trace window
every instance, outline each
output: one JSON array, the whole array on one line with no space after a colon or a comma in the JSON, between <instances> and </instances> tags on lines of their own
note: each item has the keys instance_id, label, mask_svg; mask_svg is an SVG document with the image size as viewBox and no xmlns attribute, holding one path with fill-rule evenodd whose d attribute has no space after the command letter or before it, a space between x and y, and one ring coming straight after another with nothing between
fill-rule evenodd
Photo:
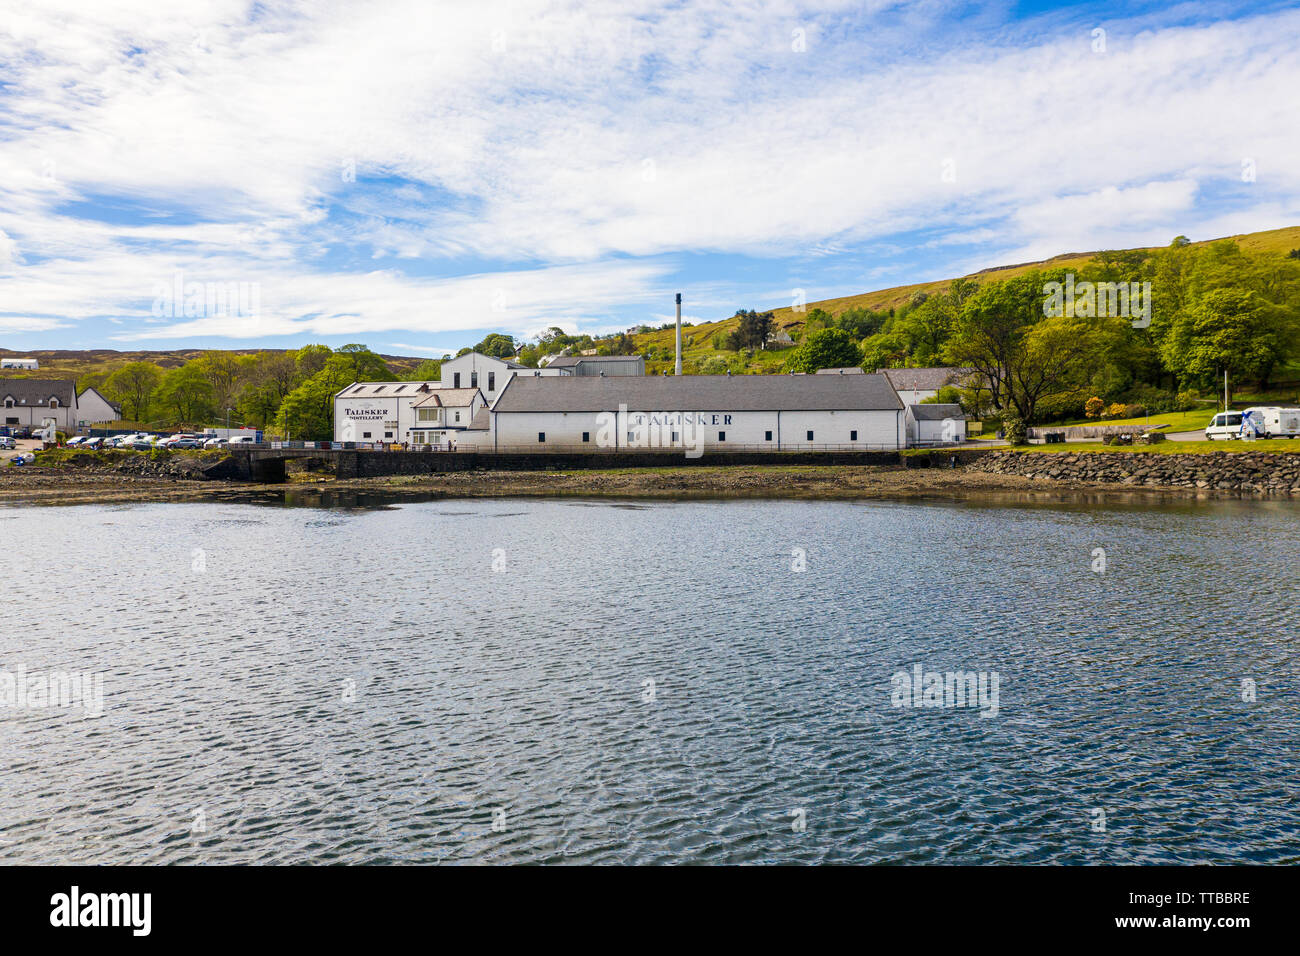
<instances>
[{"instance_id":1,"label":"window","mask_svg":"<svg viewBox=\"0 0 1300 956\"><path fill-rule=\"evenodd\" d=\"M545 443L546 439L546 436L544 432L538 432L538 443Z\"/></svg>"},{"instance_id":2,"label":"window","mask_svg":"<svg viewBox=\"0 0 1300 956\"><path fill-rule=\"evenodd\" d=\"M679 438L678 432L674 431L671 434L671 442L674 443L678 442Z\"/></svg>"},{"instance_id":3,"label":"window","mask_svg":"<svg viewBox=\"0 0 1300 956\"><path fill-rule=\"evenodd\" d=\"M470 387L475 389L478 385L478 375L477 371L471 371L470 376Z\"/></svg>"},{"instance_id":4,"label":"window","mask_svg":"<svg viewBox=\"0 0 1300 956\"><path fill-rule=\"evenodd\" d=\"M726 442L726 435L725 431L718 431L718 442Z\"/></svg>"},{"instance_id":5,"label":"window","mask_svg":"<svg viewBox=\"0 0 1300 956\"><path fill-rule=\"evenodd\" d=\"M858 433L855 429L850 432L850 441L856 442L858 439Z\"/></svg>"},{"instance_id":6,"label":"window","mask_svg":"<svg viewBox=\"0 0 1300 956\"><path fill-rule=\"evenodd\" d=\"M460 388L461 376L461 372L453 372L453 388Z\"/></svg>"},{"instance_id":7,"label":"window","mask_svg":"<svg viewBox=\"0 0 1300 956\"><path fill-rule=\"evenodd\" d=\"M386 439L390 439L393 437L393 433L391 431L387 431L383 434Z\"/></svg>"},{"instance_id":8,"label":"window","mask_svg":"<svg viewBox=\"0 0 1300 956\"><path fill-rule=\"evenodd\" d=\"M434 422L438 421L438 408L419 408L417 411L417 421L426 422Z\"/></svg>"},{"instance_id":9,"label":"window","mask_svg":"<svg viewBox=\"0 0 1300 956\"><path fill-rule=\"evenodd\" d=\"M772 441L773 433L770 429L765 432L765 441Z\"/></svg>"},{"instance_id":10,"label":"window","mask_svg":"<svg viewBox=\"0 0 1300 956\"><path fill-rule=\"evenodd\" d=\"M488 372L488 379L487 390L490 392L495 391L495 372Z\"/></svg>"},{"instance_id":11,"label":"window","mask_svg":"<svg viewBox=\"0 0 1300 956\"><path fill-rule=\"evenodd\" d=\"M461 418L461 414L459 410L458 409L455 413L455 420L456 422L460 422Z\"/></svg>"},{"instance_id":12,"label":"window","mask_svg":"<svg viewBox=\"0 0 1300 956\"><path fill-rule=\"evenodd\" d=\"M5 398L5 407L10 408L14 407L14 402L12 398Z\"/></svg>"},{"instance_id":13,"label":"window","mask_svg":"<svg viewBox=\"0 0 1300 956\"><path fill-rule=\"evenodd\" d=\"M629 444L632 444L636 441L634 432L630 431L627 434L627 440Z\"/></svg>"},{"instance_id":14,"label":"window","mask_svg":"<svg viewBox=\"0 0 1300 956\"><path fill-rule=\"evenodd\" d=\"M810 430L806 432L807 437L806 440L811 443L814 439L814 431Z\"/></svg>"},{"instance_id":15,"label":"window","mask_svg":"<svg viewBox=\"0 0 1300 956\"><path fill-rule=\"evenodd\" d=\"M368 439L372 437L371 432L363 432L363 438L364 438Z\"/></svg>"},{"instance_id":16,"label":"window","mask_svg":"<svg viewBox=\"0 0 1300 956\"><path fill-rule=\"evenodd\" d=\"M589 432L582 432L582 443L588 443L590 439L589 436Z\"/></svg>"},{"instance_id":17,"label":"window","mask_svg":"<svg viewBox=\"0 0 1300 956\"><path fill-rule=\"evenodd\" d=\"M56 398L51 398L49 405L50 408L57 408L59 405L59 400Z\"/></svg>"}]
</instances>

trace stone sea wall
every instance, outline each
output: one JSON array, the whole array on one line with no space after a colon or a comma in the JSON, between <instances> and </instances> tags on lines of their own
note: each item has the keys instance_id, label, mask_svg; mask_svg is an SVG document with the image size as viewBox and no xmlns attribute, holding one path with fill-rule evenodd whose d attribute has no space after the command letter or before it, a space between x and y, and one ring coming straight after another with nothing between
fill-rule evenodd
<instances>
[{"instance_id":1,"label":"stone sea wall","mask_svg":"<svg viewBox=\"0 0 1300 956\"><path fill-rule=\"evenodd\" d=\"M1042 479L1233 491L1262 495L1300 496L1300 455L1285 453L1240 453L1218 452L1205 454L1113 453L1042 453L1005 451L989 453L963 463L969 470Z\"/></svg>"}]
</instances>

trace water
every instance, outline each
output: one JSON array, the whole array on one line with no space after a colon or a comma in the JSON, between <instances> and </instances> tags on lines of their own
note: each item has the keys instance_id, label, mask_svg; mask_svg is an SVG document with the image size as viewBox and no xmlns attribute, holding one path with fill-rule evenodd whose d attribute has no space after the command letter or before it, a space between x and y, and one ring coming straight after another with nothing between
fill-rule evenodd
<instances>
[{"instance_id":1,"label":"water","mask_svg":"<svg viewBox=\"0 0 1300 956\"><path fill-rule=\"evenodd\" d=\"M102 672L103 716L75 708L0 708L0 863L638 862L1138 863L1298 861L1297 555L1300 551L1300 509L1288 503L1220 502L1159 507L783 502L408 501L385 507L312 508L230 503L0 509L6 603L0 670ZM920 662L926 670L998 672L999 710L891 707L891 676ZM1107 573L1093 572L1093 548L1106 549ZM1256 700L1243 700L1243 677L1256 681Z\"/></svg>"}]
</instances>

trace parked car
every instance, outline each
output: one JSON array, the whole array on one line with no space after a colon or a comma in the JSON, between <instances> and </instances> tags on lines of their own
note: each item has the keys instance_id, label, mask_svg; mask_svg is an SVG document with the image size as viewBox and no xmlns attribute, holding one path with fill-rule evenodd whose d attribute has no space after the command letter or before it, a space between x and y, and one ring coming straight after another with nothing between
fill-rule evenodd
<instances>
[{"instance_id":1,"label":"parked car","mask_svg":"<svg viewBox=\"0 0 1300 956\"><path fill-rule=\"evenodd\" d=\"M66 447L74 447L81 444L86 441L89 436L71 436L66 442Z\"/></svg>"},{"instance_id":2,"label":"parked car","mask_svg":"<svg viewBox=\"0 0 1300 956\"><path fill-rule=\"evenodd\" d=\"M208 438L203 444L203 447L208 448L216 448L228 444L228 439L220 437Z\"/></svg>"},{"instance_id":3,"label":"parked car","mask_svg":"<svg viewBox=\"0 0 1300 956\"><path fill-rule=\"evenodd\" d=\"M1243 438L1243 413L1239 411L1231 411L1217 414L1205 428L1206 440L1231 440Z\"/></svg>"},{"instance_id":4,"label":"parked car","mask_svg":"<svg viewBox=\"0 0 1300 956\"><path fill-rule=\"evenodd\" d=\"M196 449L201 448L203 443L199 439L192 437L176 437L167 442L166 447L173 450L186 449Z\"/></svg>"},{"instance_id":5,"label":"parked car","mask_svg":"<svg viewBox=\"0 0 1300 956\"><path fill-rule=\"evenodd\" d=\"M255 437L248 435L241 435L237 436L233 436L229 439L228 444L250 444L255 443Z\"/></svg>"},{"instance_id":6,"label":"parked car","mask_svg":"<svg viewBox=\"0 0 1300 956\"><path fill-rule=\"evenodd\" d=\"M0 436L0 450L11 450L17 447L15 441L12 437L7 436Z\"/></svg>"},{"instance_id":7,"label":"parked car","mask_svg":"<svg viewBox=\"0 0 1300 956\"><path fill-rule=\"evenodd\" d=\"M152 436L138 437L130 443L131 449L148 451L154 449L156 446Z\"/></svg>"},{"instance_id":8,"label":"parked car","mask_svg":"<svg viewBox=\"0 0 1300 956\"><path fill-rule=\"evenodd\" d=\"M91 437L80 443L80 448L95 449L99 449L102 445L104 440L100 437Z\"/></svg>"}]
</instances>

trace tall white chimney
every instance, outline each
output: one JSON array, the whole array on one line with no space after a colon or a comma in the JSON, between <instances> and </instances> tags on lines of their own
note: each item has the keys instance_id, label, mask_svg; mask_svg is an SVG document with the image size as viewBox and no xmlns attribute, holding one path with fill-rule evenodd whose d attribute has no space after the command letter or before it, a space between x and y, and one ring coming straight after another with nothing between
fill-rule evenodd
<instances>
[{"instance_id":1,"label":"tall white chimney","mask_svg":"<svg viewBox=\"0 0 1300 956\"><path fill-rule=\"evenodd\" d=\"M680 376L682 373L682 336L681 313L681 293L676 293L676 346L675 375Z\"/></svg>"}]
</instances>

